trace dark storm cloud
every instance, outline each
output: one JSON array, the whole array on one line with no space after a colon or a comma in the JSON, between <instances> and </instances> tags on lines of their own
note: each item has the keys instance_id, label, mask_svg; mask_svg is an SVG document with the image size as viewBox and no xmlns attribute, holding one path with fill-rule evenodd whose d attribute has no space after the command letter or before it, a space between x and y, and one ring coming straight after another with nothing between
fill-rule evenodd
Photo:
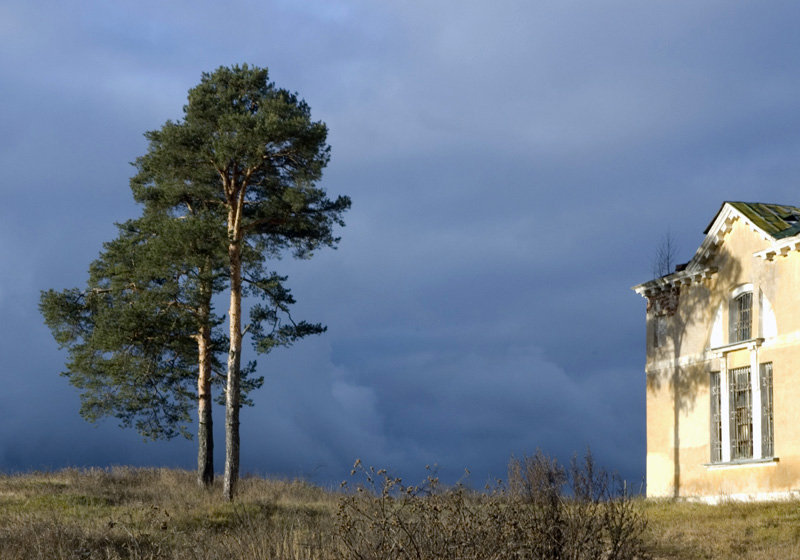
<instances>
[{"instance_id":1,"label":"dark storm cloud","mask_svg":"<svg viewBox=\"0 0 800 560\"><path fill-rule=\"evenodd\" d=\"M298 91L330 129L333 157L323 183L330 193L354 198L339 251L322 252L311 261L274 263L289 278L298 302L297 317L327 323L330 332L258 360L266 384L243 415L243 471L309 476L325 484L344 478L354 458L407 473L420 473L426 463L438 462L451 481L470 467L479 485L487 475L502 476L508 456L543 449L564 459L590 445L601 462L635 480L644 474L644 302L628 288L649 278L652 249L668 227L677 236L681 260L689 260L723 199L797 203L796 179L800 173L799 38L793 28L800 11L794 3L692 2L459 2L329 1L166 4L149 0L125 6L92 1L77 9L53 2L8 2L0 6L1 94L0 304L4 391L0 395L4 428L0 437L0 469L129 463L192 466L192 442L144 443L109 420L96 429L78 418L78 396L59 375L64 361L36 311L39 290L81 285L89 263L115 233L113 224L138 214L127 187L131 162L147 148L142 133L180 116L186 93L206 70L242 62L268 66L277 85ZM236 19L235 41L219 24ZM224 446L218 430L218 467Z\"/></svg>"}]
</instances>

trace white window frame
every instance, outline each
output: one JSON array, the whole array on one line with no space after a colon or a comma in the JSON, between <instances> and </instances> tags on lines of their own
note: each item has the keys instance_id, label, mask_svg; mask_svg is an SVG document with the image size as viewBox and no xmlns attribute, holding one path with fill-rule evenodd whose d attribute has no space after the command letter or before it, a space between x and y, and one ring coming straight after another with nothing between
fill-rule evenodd
<instances>
[{"instance_id":1,"label":"white window frame","mask_svg":"<svg viewBox=\"0 0 800 560\"><path fill-rule=\"evenodd\" d=\"M731 294L729 305L729 319L728 340L729 344L746 341L755 338L753 317L754 311L754 302L753 285L751 283L738 286ZM741 322L739 314L739 299L749 293L750 295L750 306L748 320L749 324L747 337L743 337L737 333L741 332L738 326Z\"/></svg>"},{"instance_id":2,"label":"white window frame","mask_svg":"<svg viewBox=\"0 0 800 560\"><path fill-rule=\"evenodd\" d=\"M750 460L757 456L755 452L755 440L761 438L754 437L756 432L754 418L753 378L752 368L748 366L729 369L727 393L732 409L730 413L730 440L728 444L730 448L731 460Z\"/></svg>"},{"instance_id":3,"label":"white window frame","mask_svg":"<svg viewBox=\"0 0 800 560\"><path fill-rule=\"evenodd\" d=\"M775 421L774 423L773 368L773 362L764 362L759 365L760 404L761 432L761 449L762 457L775 457L775 452L774 431Z\"/></svg>"},{"instance_id":4,"label":"white window frame","mask_svg":"<svg viewBox=\"0 0 800 560\"><path fill-rule=\"evenodd\" d=\"M732 459L731 416L731 378L737 368L728 369L723 358L719 372L712 372L709 376L709 388L710 398L715 398L714 389L710 384L716 379L719 383L719 403L718 412L721 425L721 460L717 461L712 448L709 453L710 466L714 466L771 460L776 456L774 437L774 408L772 396L773 374L773 362L758 363L758 347L754 346L751 353L750 373L750 412L752 423L752 452L751 457ZM712 417L710 423L710 430L720 429ZM709 433L709 445L713 447L714 437ZM767 372L769 373L769 384L764 383ZM715 406L710 404L710 414L713 415ZM769 392L762 395L762 387ZM765 406L770 408L769 412L764 410Z\"/></svg>"},{"instance_id":5,"label":"white window frame","mask_svg":"<svg viewBox=\"0 0 800 560\"><path fill-rule=\"evenodd\" d=\"M722 416L722 396L721 371L712 371L709 375L710 411L710 463L715 464L722 463L724 440L722 430L723 425Z\"/></svg>"}]
</instances>

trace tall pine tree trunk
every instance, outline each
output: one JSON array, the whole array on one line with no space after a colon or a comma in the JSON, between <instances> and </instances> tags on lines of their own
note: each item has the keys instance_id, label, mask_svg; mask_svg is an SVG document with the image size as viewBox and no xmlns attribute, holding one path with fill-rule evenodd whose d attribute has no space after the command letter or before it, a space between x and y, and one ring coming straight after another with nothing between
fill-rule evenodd
<instances>
[{"instance_id":1,"label":"tall pine tree trunk","mask_svg":"<svg viewBox=\"0 0 800 560\"><path fill-rule=\"evenodd\" d=\"M210 260L208 257L198 273L201 279L199 287L201 298L200 303L196 311L199 327L197 338L198 346L198 457L197 483L202 487L208 488L213 484L214 472L213 447L212 396L211 390L212 366L211 327L212 269Z\"/></svg>"},{"instance_id":2,"label":"tall pine tree trunk","mask_svg":"<svg viewBox=\"0 0 800 560\"><path fill-rule=\"evenodd\" d=\"M206 302L205 297L200 312L201 317L199 334L197 338L199 355L198 392L198 461L197 482L202 487L207 488L212 485L214 476L213 447L213 432L211 390L211 327L208 321L210 313L210 291Z\"/></svg>"},{"instance_id":3,"label":"tall pine tree trunk","mask_svg":"<svg viewBox=\"0 0 800 560\"><path fill-rule=\"evenodd\" d=\"M229 312L230 332L230 344L228 360L226 399L226 451L223 495L228 500L234 500L239 474L239 456L240 442L239 425L240 403L240 361L242 341L241 316L242 283L240 213L241 205L233 204L229 207L229 219L228 224L229 246L230 288L231 295Z\"/></svg>"}]
</instances>

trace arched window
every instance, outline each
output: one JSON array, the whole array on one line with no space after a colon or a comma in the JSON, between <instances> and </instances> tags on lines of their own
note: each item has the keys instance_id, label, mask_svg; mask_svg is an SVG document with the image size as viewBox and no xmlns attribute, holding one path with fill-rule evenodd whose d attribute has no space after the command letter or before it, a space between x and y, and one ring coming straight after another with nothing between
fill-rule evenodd
<instances>
[{"instance_id":1,"label":"arched window","mask_svg":"<svg viewBox=\"0 0 800 560\"><path fill-rule=\"evenodd\" d=\"M730 309L730 320L729 343L734 343L751 339L752 331L752 290L740 293L733 298Z\"/></svg>"}]
</instances>

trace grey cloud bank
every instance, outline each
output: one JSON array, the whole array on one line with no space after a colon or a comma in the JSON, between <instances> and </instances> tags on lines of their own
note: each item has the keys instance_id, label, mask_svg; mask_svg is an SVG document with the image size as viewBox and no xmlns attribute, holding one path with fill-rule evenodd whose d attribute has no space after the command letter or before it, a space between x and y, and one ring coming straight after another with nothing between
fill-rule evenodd
<instances>
[{"instance_id":1,"label":"grey cloud bank","mask_svg":"<svg viewBox=\"0 0 800 560\"><path fill-rule=\"evenodd\" d=\"M127 187L131 161L147 149L142 134L180 116L187 92L206 70L241 62L269 67L276 84L298 91L330 129L333 158L322 182L330 194L347 194L354 200L339 250L322 252L309 262L279 261L299 302L297 315L329 325L326 335L258 359L266 384L243 415L242 470L305 477L327 484L343 479L356 458L414 476L435 461L451 481L469 467L478 486L489 476L503 476L508 456L542 449L565 460L590 445L600 461L633 481L644 477L644 302L628 288L648 278L652 251L668 226L677 237L682 261L690 258L708 221L723 200L754 200L797 204L800 166L798 7L792 1L757 5L737 2L459 2L320 2L138 3L133 7L90 1L71 9L52 1L33 3L12 0L0 7L0 93L5 101L0 111L0 195L0 345L4 390L0 395L0 470L120 464L194 466L193 442L143 443L135 433L116 428L113 418L93 428L78 417L78 395L59 374L64 360L36 311L39 290L83 285L89 263L115 232L113 224L138 214ZM221 432L217 434L219 467L223 448ZM227 21L237 33L219 33Z\"/></svg>"}]
</instances>

